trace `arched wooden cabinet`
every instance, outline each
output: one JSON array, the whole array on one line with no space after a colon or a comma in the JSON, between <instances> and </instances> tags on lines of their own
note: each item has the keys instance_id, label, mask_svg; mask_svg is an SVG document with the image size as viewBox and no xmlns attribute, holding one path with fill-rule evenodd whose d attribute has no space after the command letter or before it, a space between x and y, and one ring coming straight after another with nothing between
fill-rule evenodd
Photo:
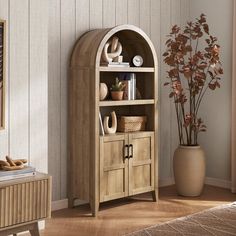
<instances>
[{"instance_id":1,"label":"arched wooden cabinet","mask_svg":"<svg viewBox=\"0 0 236 236\"><path fill-rule=\"evenodd\" d=\"M83 35L76 44L73 51L70 66L69 91L69 176L69 204L72 208L75 199L80 199L90 202L93 215L97 214L101 202L133 195L145 192L152 192L154 201L157 200L158 183L157 132L157 58L153 44L145 33L140 29L131 25L123 25L112 28L93 30ZM142 97L140 99L132 100L113 101L109 100L99 101L99 86L100 82L105 82L109 86L115 81L115 77L123 72L136 74L136 85ZM114 110L118 115L133 115L131 116L143 115L147 116L146 131L123 133L118 133L104 136L100 134L99 112L101 112L102 116L107 115ZM130 62L135 55L141 55L144 61L142 67L113 67L101 66L101 56L105 43L114 36L118 36L123 48L122 54L125 62ZM125 158L124 149L125 145L131 145L133 148L132 158Z\"/></svg>"}]
</instances>

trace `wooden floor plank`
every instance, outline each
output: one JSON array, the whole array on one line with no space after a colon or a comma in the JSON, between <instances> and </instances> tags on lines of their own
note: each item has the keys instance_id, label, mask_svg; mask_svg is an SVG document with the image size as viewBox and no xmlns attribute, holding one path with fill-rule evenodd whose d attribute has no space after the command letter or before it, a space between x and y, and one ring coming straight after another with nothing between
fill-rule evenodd
<instances>
[{"instance_id":1,"label":"wooden floor plank","mask_svg":"<svg viewBox=\"0 0 236 236\"><path fill-rule=\"evenodd\" d=\"M92 236L116 236L135 231L159 223L197 212L220 205L236 201L236 195L231 193L230 190L209 186L205 186L202 196L193 198L189 198L178 196L174 186L160 188L160 198L158 203L152 201L152 196L149 194L140 195L134 198L118 200L105 203L101 205L99 214L97 218L91 217L89 206L87 205L80 206L73 209L66 209L53 212L52 218L46 222L46 229L41 232L41 236Z\"/></svg>"}]
</instances>

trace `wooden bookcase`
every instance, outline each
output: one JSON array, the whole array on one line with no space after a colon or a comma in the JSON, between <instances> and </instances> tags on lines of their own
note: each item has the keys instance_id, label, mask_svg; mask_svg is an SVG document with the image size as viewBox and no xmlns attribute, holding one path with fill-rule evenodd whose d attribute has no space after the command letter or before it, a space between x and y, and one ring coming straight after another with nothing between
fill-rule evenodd
<instances>
[{"instance_id":1,"label":"wooden bookcase","mask_svg":"<svg viewBox=\"0 0 236 236\"><path fill-rule=\"evenodd\" d=\"M100 29L91 31L83 35L77 42L73 50L70 67L69 92L69 176L68 180L69 192L69 205L73 208L75 199L79 199L87 201L90 203L93 215L98 213L100 203L106 201L146 192L151 192L155 201L157 200L158 188L157 127L158 122L157 118L157 58L153 44L145 33L140 29L131 25L123 25L108 29ZM131 72L136 74L136 81L137 87L142 95L142 99L115 101L109 100L99 101L99 83L104 82L109 86L115 81L115 77L121 72ZM147 116L146 130L138 132L122 133L117 132L117 134L101 136L99 130L99 112L101 112L102 116L107 115L114 110L118 116L120 115L143 115ZM122 54L125 62L131 62L132 57L136 55L141 55L144 60L143 67L110 67L100 66L102 50L105 44L112 36L118 36L123 48ZM132 147L132 158L125 158L125 147Z\"/></svg>"}]
</instances>

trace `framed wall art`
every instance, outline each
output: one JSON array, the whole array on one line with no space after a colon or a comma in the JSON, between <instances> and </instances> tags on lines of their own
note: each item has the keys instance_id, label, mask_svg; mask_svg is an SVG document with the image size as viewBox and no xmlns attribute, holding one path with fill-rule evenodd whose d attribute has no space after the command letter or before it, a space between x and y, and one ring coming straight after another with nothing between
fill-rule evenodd
<instances>
[{"instance_id":1,"label":"framed wall art","mask_svg":"<svg viewBox=\"0 0 236 236\"><path fill-rule=\"evenodd\" d=\"M6 22L4 20L0 20L0 129L4 129L5 125L5 50L6 46L5 45L5 31L6 27L5 26Z\"/></svg>"}]
</instances>

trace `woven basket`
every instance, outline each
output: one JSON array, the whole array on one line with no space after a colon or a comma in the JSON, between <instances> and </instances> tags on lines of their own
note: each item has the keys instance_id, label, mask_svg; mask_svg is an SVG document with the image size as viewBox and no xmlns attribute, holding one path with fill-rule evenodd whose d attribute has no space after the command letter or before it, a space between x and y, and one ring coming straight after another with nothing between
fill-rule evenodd
<instances>
[{"instance_id":1,"label":"woven basket","mask_svg":"<svg viewBox=\"0 0 236 236\"><path fill-rule=\"evenodd\" d=\"M143 131L145 130L146 120L147 122L147 117L145 116L120 116L118 120L118 131L121 132L130 132L139 131Z\"/></svg>"}]
</instances>

